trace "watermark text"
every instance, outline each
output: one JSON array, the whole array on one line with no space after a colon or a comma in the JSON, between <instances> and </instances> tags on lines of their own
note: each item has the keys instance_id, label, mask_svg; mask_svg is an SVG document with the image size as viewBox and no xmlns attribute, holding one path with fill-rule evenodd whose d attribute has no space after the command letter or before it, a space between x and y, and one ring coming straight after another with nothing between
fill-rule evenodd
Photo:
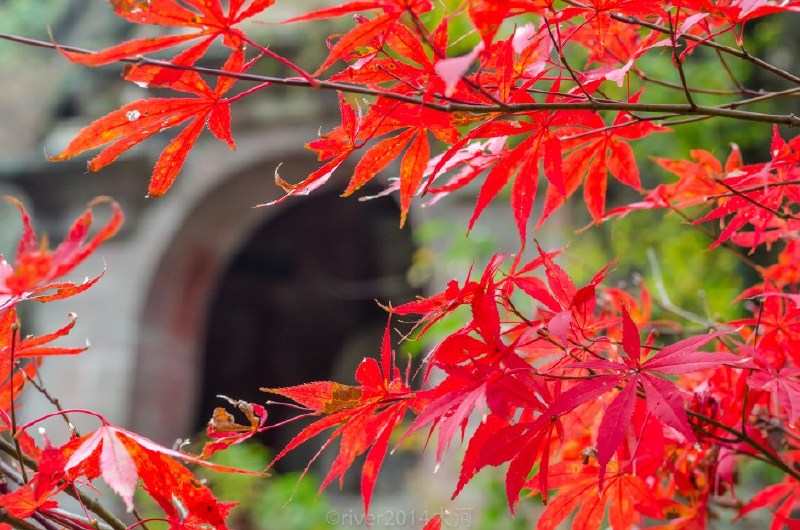
<instances>
[{"instance_id":1,"label":"watermark text","mask_svg":"<svg viewBox=\"0 0 800 530\"><path fill-rule=\"evenodd\" d=\"M332 510L326 513L326 519L329 524L340 527L375 528L421 528L436 516L440 516L442 528L469 528L472 523L473 509L457 508L436 510L392 509L371 512L366 514L358 510Z\"/></svg>"}]
</instances>

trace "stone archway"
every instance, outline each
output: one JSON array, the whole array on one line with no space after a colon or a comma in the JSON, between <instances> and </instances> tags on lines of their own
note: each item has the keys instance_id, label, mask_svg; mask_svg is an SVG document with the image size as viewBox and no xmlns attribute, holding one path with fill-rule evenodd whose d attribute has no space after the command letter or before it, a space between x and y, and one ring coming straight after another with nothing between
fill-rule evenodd
<instances>
[{"instance_id":1,"label":"stone archway","mask_svg":"<svg viewBox=\"0 0 800 530\"><path fill-rule=\"evenodd\" d=\"M164 443L189 435L198 425L203 399L201 388L215 378L206 378L216 347L206 348L206 343L222 344L214 333L226 333L225 325L216 327L214 309L220 304L228 308L236 296L225 296L236 282L231 276L247 275L248 259L269 253L270 227L274 221L284 245L291 245L294 219L304 219L293 252L309 254L297 261L299 283L338 298L356 296L359 301L340 313L354 315L356 322L376 307L373 298L401 299L400 292L405 289L405 299L414 293L403 283L401 269L410 262L412 249L409 230L397 231L398 214L395 202L386 198L360 204L322 192L267 208L251 208L258 190L268 188L274 162L251 163L251 167L228 179L218 178L178 216L162 211L162 217L180 225L162 242L163 251L151 275L141 309L135 361L133 365L129 427ZM342 325L336 310L328 308L327 317L312 307L298 303L291 306L293 312L304 309L309 321L319 317L329 329ZM281 291L281 262L267 259L272 293L289 305L293 295ZM305 159L283 157L282 175L305 175L317 168ZM344 250L336 263L336 275L324 279L325 252ZM343 349L360 340L355 329L338 335L328 335ZM253 387L292 384L288 379L272 380L266 378L255 381ZM323 363L330 377L342 366L328 361ZM213 393L231 392L232 397L245 398L244 392L214 388ZM312 325L297 326L297 333L313 334ZM401 234L401 240L382 240L379 234ZM252 339L243 339L243 331L236 329L237 342L253 344ZM311 249L316 245L327 249L314 258ZM399 249L404 249L406 265L396 259ZM155 217L148 221L150 231L158 227ZM378 285L389 277L395 286ZM336 230L339 223L347 224L348 230ZM375 352L361 350L358 358ZM293 372L296 368L286 365L284 372ZM359 262L367 254L369 265ZM215 372L224 362L211 366ZM367 247L358 246L369 239ZM232 356L248 357L240 352ZM302 244L314 240L313 246Z\"/></svg>"}]
</instances>

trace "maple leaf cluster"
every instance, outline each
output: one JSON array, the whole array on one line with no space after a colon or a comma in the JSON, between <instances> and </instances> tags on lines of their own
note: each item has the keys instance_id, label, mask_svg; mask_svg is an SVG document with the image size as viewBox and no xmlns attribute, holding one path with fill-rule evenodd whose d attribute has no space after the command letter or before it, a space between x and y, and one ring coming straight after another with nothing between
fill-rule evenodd
<instances>
[{"instance_id":1,"label":"maple leaf cluster","mask_svg":"<svg viewBox=\"0 0 800 530\"><path fill-rule=\"evenodd\" d=\"M414 197L427 194L435 201L485 174L469 226L511 181L511 204L520 238L524 242L542 174L548 183L538 227L583 185L584 202L594 222L604 219L609 174L624 185L641 191L639 172L630 142L671 129L658 123L683 114L720 115L765 122L756 114L724 112L730 107L750 104L749 99L707 107L697 106L690 95L685 109L645 104L642 90L630 93L631 77L648 80L637 64L645 56L672 55L676 63L684 62L693 49L745 22L768 15L799 10L795 2L682 2L677 5L621 0L557 5L544 1L497 2L493 0L465 0L441 14L429 0L363 0L315 11L284 21L289 24L354 14L358 25L329 43L329 54L312 74L247 37L239 26L272 6L274 0L229 3L227 15L220 1L151 0L111 2L117 15L134 23L191 29L184 33L128 41L98 52L58 47L71 61L94 67L127 60L125 79L140 86L168 88L192 97L145 99L130 103L88 125L54 160L63 160L105 145L104 149L87 163L90 171L102 169L129 148L162 131L189 122L161 153L150 181L149 195L161 195L169 189L204 127L234 150L229 109L233 102L279 83L338 90L342 124L306 145L324 164L311 174L292 184L276 173L276 182L290 195L304 195L324 184L354 153L360 155L343 195L351 195L398 159L400 172L390 191L399 191L402 227ZM229 50L228 59L214 73L219 77L213 91L193 68L217 39ZM481 38L470 52L452 55L464 47L449 26L457 16L467 16ZM274 60L300 74L292 79L242 75L260 60ZM169 60L142 59L143 55L199 40ZM603 93L604 84L629 85L628 97L614 100ZM228 97L237 78L261 83ZM374 95L356 109L343 95L349 93ZM532 15L540 21L520 23L509 34L500 28L518 19L530 21ZM581 60L566 57L574 47L587 52ZM342 61L347 65L324 80L321 76ZM245 61L246 45L258 53ZM797 125L797 118L787 117L780 122ZM667 114L650 117L633 112ZM680 51L679 38L687 44Z\"/></svg>"},{"instance_id":2,"label":"maple leaf cluster","mask_svg":"<svg viewBox=\"0 0 800 530\"><path fill-rule=\"evenodd\" d=\"M388 308L390 317L377 358L367 357L357 368L354 385L327 381L264 390L293 400L312 421L272 461L319 435L327 436L320 452L338 441L337 454L320 488L338 480L364 455L360 486L367 513L379 471L392 445L426 432L440 463L457 440L465 446L454 497L485 467L504 466L506 494L512 513L523 496L539 495L545 504L537 529L552 529L572 516L572 528L595 530L606 520L612 528L706 529L721 497L743 517L759 508L773 510L772 529L800 527L793 515L800 507L800 207L800 135L789 139L779 126L800 126L797 116L748 111L752 104L796 96L800 77L745 52L743 27L756 19L800 12L800 1L743 0L666 2L621 0L553 1L545 0L357 0L301 14L286 25L351 15L353 28L327 40L327 55L308 71L251 39L241 27L275 3L267 0L111 0L115 14L133 23L179 28L177 33L126 42L95 52L53 44L68 60L90 66L125 63L125 81L180 93L179 97L152 97L129 103L88 125L54 160L63 160L100 147L88 170L100 170L127 150L163 130L184 126L158 157L148 190L151 196L163 195L172 185L204 128L234 149L230 105L278 85L337 91L340 123L306 145L322 165L309 175L289 178L276 172L276 184L286 193L273 203L310 193L346 172L343 195L352 195L394 164L397 172L385 193L398 192L402 227L415 200L432 204L453 192L477 192L469 231L494 200L507 193L520 244L515 257L495 254L477 279L452 280L441 293ZM89 522L62 514L58 494L76 492L101 477L131 510L138 484L158 503L171 527L223 527L231 505L220 501L183 466L187 463L206 465L209 456L271 427L263 405L232 401L248 421L240 425L226 409L218 408L208 426L209 442L198 457L163 447L98 417L100 427L57 448L45 438L38 446L27 432L41 420L19 427L15 419L15 397L33 381L44 357L80 353L82 348L53 347L50 342L68 333L73 322L49 335L19 339L15 304L28 300L47 302L81 293L98 279L76 284L60 280L117 229L122 218L114 202L108 224L89 238L90 211L81 216L55 251L39 243L21 204L24 229L14 265L0 261L0 428L14 436L6 448L19 467L8 471L18 484L0 492L6 517L87 529ZM602 285L614 264L609 264L581 287L556 262L558 252L537 247L531 260L531 217L540 203L536 230L579 191L595 225L649 208L676 211L711 236L710 248L735 252L760 279L732 301L752 314L731 322L703 321L703 329L686 329L679 320L667 324L679 337L659 333L666 322L654 320L648 288L632 293ZM633 147L642 137L676 131L681 123L715 118L773 125L766 161L746 164L735 145L724 163L698 147L689 160L654 159L655 164L678 179L645 190ZM412 319L420 336L463 307L467 321L435 345L425 359L421 386L398 368L391 342L391 319ZM718 90L691 85L683 68L702 48L714 51L730 81ZM782 473L781 480L743 501L736 492L740 464L759 459ZM747 88L726 64L741 60L794 86L779 93ZM615 181L640 193L642 200L608 209L608 189ZM269 77L248 73L260 61L276 61L293 76ZM651 83L673 90L678 102L667 104L648 99ZM668 61L676 79L651 77L647 61ZM756 266L745 254L774 248L777 262ZM210 46L221 45L225 53L217 69L207 66ZM469 36L452 29L468 24ZM442 526L437 517L426 528Z\"/></svg>"},{"instance_id":3,"label":"maple leaf cluster","mask_svg":"<svg viewBox=\"0 0 800 530\"><path fill-rule=\"evenodd\" d=\"M13 264L0 257L0 434L9 434L10 438L0 440L0 448L15 459L16 468L4 464L0 471L4 479L0 485L0 528L9 529L26 518L75 529L95 528L95 522L63 512L59 495L65 492L86 501L78 492L99 477L122 498L129 512L133 510L133 495L138 487L144 489L164 511L164 519L174 528L226 528L225 517L235 504L219 502L208 488L195 478L184 463L193 463L224 472L247 472L207 462L207 458L220 449L245 440L263 430L268 415L261 405L234 402L250 421L250 426L237 425L223 407L218 409L208 428L211 439L199 457L163 447L141 436L110 424L102 417L87 410L66 411L62 410L24 425L17 424L16 411L21 393L30 385L51 399L38 375L42 364L47 357L81 354L89 347L68 347L51 344L70 333L76 322L76 315L70 314L68 323L54 332L39 336L22 336L16 305L31 300L45 303L74 296L93 286L101 275L76 284L62 279L119 230L124 218L117 203L105 198L96 199L69 229L65 238L54 250L49 248L46 238L40 239L32 228L31 220L22 203L12 198L6 198L20 210L23 230ZM28 431L48 416L68 414L77 413L97 416L102 426L80 437L69 423L72 439L60 446L54 446L44 432L38 443ZM92 234L93 206L106 203L110 206L111 214L103 226ZM104 509L98 515L114 527L124 526Z\"/></svg>"}]
</instances>

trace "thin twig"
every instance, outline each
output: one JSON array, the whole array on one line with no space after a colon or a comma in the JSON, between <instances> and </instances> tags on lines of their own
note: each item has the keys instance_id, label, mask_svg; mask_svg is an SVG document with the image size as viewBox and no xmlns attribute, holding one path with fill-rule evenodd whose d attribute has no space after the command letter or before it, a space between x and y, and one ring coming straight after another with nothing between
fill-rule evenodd
<instances>
[{"instance_id":1,"label":"thin twig","mask_svg":"<svg viewBox=\"0 0 800 530\"><path fill-rule=\"evenodd\" d=\"M556 22L556 32L558 32L558 39L551 29L551 22L545 16L544 22L553 45L556 50L561 64L568 72L570 76L579 88L588 101L594 101L594 97L588 92L578 77L576 73L571 67L563 51L563 46L561 42L560 31Z\"/></svg>"},{"instance_id":2,"label":"thin twig","mask_svg":"<svg viewBox=\"0 0 800 530\"><path fill-rule=\"evenodd\" d=\"M771 464L789 475L796 480L800 481L800 472L794 469L778 457L769 449L765 447L760 443L749 436L746 432L742 432L737 430L700 413L687 409L686 411L687 415L716 427L737 437L737 439L753 448L765 458Z\"/></svg>"},{"instance_id":3,"label":"thin twig","mask_svg":"<svg viewBox=\"0 0 800 530\"><path fill-rule=\"evenodd\" d=\"M712 232L700 224L696 224L695 220L691 219L687 214L677 207L673 205L669 205L668 208L687 222L691 226L698 230L708 237L714 242L717 238ZM726 240L721 242L719 245L733 253L741 262L750 268L757 271L761 268L753 261L742 253L739 248L735 246Z\"/></svg>"},{"instance_id":4,"label":"thin twig","mask_svg":"<svg viewBox=\"0 0 800 530\"><path fill-rule=\"evenodd\" d=\"M748 89L739 89L733 90L702 88L694 86L688 88L693 93L722 96L739 95L756 95L760 92ZM634 65L630 70L645 82L677 90L684 90L684 87L680 84L667 81L650 76Z\"/></svg>"},{"instance_id":5,"label":"thin twig","mask_svg":"<svg viewBox=\"0 0 800 530\"><path fill-rule=\"evenodd\" d=\"M720 62L727 74L731 81L743 92L746 90L745 88L734 75L730 67L719 49L716 49L715 52Z\"/></svg>"},{"instance_id":6,"label":"thin twig","mask_svg":"<svg viewBox=\"0 0 800 530\"><path fill-rule=\"evenodd\" d=\"M765 191L770 188L793 185L800 185L800 180L788 180L786 181L770 183L748 187L737 190L739 194L748 193L763 190ZM721 198L730 197L737 195L733 193L725 193L721 194L711 195L706 198L708 200L713 200Z\"/></svg>"},{"instance_id":7,"label":"thin twig","mask_svg":"<svg viewBox=\"0 0 800 530\"><path fill-rule=\"evenodd\" d=\"M785 220L799 220L796 216L779 211L771 207L757 201L751 197L738 190L737 190L720 178L716 178L715 181L730 191L733 195L738 196L757 207L765 210L778 218Z\"/></svg>"},{"instance_id":8,"label":"thin twig","mask_svg":"<svg viewBox=\"0 0 800 530\"><path fill-rule=\"evenodd\" d=\"M683 66L683 62L678 51L678 45L671 13L669 13L668 18L670 34L670 38L672 46L672 54L673 62L678 70L681 83L687 101L693 110L697 107L693 99L691 91L689 90Z\"/></svg>"},{"instance_id":9,"label":"thin twig","mask_svg":"<svg viewBox=\"0 0 800 530\"><path fill-rule=\"evenodd\" d=\"M262 53L275 60L299 74L303 78L308 81L311 87L315 87L318 81L312 76L300 67L291 61L273 52L267 47L262 46L248 38L244 38L245 42L262 52Z\"/></svg>"},{"instance_id":10,"label":"thin twig","mask_svg":"<svg viewBox=\"0 0 800 530\"><path fill-rule=\"evenodd\" d=\"M59 400L51 395L47 390L42 381L38 371L35 378L32 377L23 370L22 373L28 382L39 392L60 412L62 412L61 416L66 423L72 434L76 436L81 436L80 432L79 432L71 421L67 413L63 413L63 409Z\"/></svg>"},{"instance_id":11,"label":"thin twig","mask_svg":"<svg viewBox=\"0 0 800 530\"><path fill-rule=\"evenodd\" d=\"M0 494L8 494L10 491L7 485L7 479L9 479L20 487L26 483L18 473L9 465L0 458ZM45 530L57 530L61 527L67 526L76 530L82 530L84 529L69 525L61 524L60 527L56 526L46 518L44 514L38 512L34 512L31 517L44 527Z\"/></svg>"},{"instance_id":12,"label":"thin twig","mask_svg":"<svg viewBox=\"0 0 800 530\"><path fill-rule=\"evenodd\" d=\"M446 54L436 46L427 29L415 11L409 7L406 11L409 15L423 43L427 44L431 49L438 60L446 59ZM485 97L490 101L496 105L505 106L505 104L493 94L489 92L484 84L475 82L465 76L461 78L465 84Z\"/></svg>"}]
</instances>

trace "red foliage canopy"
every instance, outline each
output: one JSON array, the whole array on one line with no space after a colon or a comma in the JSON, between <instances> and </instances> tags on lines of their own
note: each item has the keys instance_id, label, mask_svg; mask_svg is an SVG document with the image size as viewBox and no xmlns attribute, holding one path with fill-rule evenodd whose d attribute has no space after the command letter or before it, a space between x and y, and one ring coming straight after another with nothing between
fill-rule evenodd
<instances>
[{"instance_id":1,"label":"red foliage canopy","mask_svg":"<svg viewBox=\"0 0 800 530\"><path fill-rule=\"evenodd\" d=\"M437 462L458 437L467 444L454 496L486 466L506 465L506 493L513 512L523 490L548 502L536 528L554 528L573 513L572 528L597 529L606 514L613 529L641 527L647 517L673 530L706 528L713 500L734 491L737 465L750 458L776 467L784 477L740 505L739 517L762 507L774 509L773 529L800 525L791 515L798 503L800 438L799 286L800 136L785 139L779 125L800 126L798 117L749 111L750 104L797 95L800 78L744 51L742 25L755 19L800 11L800 1L634 1L466 0L440 3L427 0L358 0L299 15L285 24L353 15L353 27L329 40L326 58L308 71L250 39L241 26L273 5L274 0L230 0L227 13L219 0L111 0L115 13L130 22L180 28L184 32L126 42L98 52L57 46L70 61L92 66L124 61L126 81L188 94L134 101L86 126L55 161L105 146L88 167L98 171L128 149L163 130L184 125L157 160L148 193L159 196L169 189L204 128L233 149L230 106L276 84L337 91L341 122L306 145L322 165L294 183L275 175L286 199L323 187L349 159L356 159L343 195L353 194L397 162L397 176L386 191L398 191L402 226L413 203L425 195L432 203L455 191L477 190L469 231L506 187L521 245L514 261L494 255L478 279L452 280L443 292L387 309L395 318L416 315L419 334L463 306L468 322L438 342L427 356L423 388L415 388L396 366L388 323L378 358L365 358L356 371L356 386L327 381L266 390L292 400L314 420L274 460L327 430L323 450L338 438L339 451L321 487L343 476L359 455L366 454L360 482L367 512L379 470L398 430L401 440L425 429L436 434ZM79 353L83 348L50 347L49 342L68 333L73 322L54 333L20 340L15 305L29 299L46 302L79 294L98 279L76 284L60 280L119 228L123 218L114 202L108 223L90 238L91 210L81 216L55 251L38 242L23 207L24 230L14 264L0 262L0 428L12 431L14 441L0 444L21 466L17 487L0 486L1 516L19 527L22 519L87 529L87 523L59 512L58 495L101 477L131 509L137 484L154 498L172 528L223 528L231 505L219 502L180 462L209 465L205 458L270 427L264 406L233 401L248 421L239 425L225 409L216 410L207 430L211 440L199 457L168 449L103 420L99 428L60 447L36 445L24 426L16 424L15 400L47 356ZM731 322L703 321L704 329L689 331L674 322L680 338L660 338L646 287L635 294L602 285L612 263L581 288L541 247L530 262L523 259L540 184L545 186L537 228L582 188L583 201L594 224L646 209L673 209L714 235L709 249L778 248L778 262L754 269L761 279L732 303L754 297L750 317ZM634 149L638 140L687 122L714 118L773 125L767 161L746 164L735 145L725 164L698 146L687 160L654 159L678 180L643 191ZM715 51L731 78L725 90L691 86L682 67L701 47ZM794 85L781 93L746 89L725 65L739 59ZM643 194L640 201L606 210L609 177ZM645 60L670 60L678 81L648 77ZM251 65L274 60L296 76L272 77L250 74ZM219 69L197 67L218 39L226 55ZM678 102L659 103L648 99L650 83L674 90ZM189 47L162 61L141 56L189 43ZM470 24L475 37L453 31L454 22ZM425 528L440 528L442 520L436 516ZM126 525L101 514L117 530ZM217 76L214 89L202 75ZM244 81L257 84L237 92Z\"/></svg>"}]
</instances>

